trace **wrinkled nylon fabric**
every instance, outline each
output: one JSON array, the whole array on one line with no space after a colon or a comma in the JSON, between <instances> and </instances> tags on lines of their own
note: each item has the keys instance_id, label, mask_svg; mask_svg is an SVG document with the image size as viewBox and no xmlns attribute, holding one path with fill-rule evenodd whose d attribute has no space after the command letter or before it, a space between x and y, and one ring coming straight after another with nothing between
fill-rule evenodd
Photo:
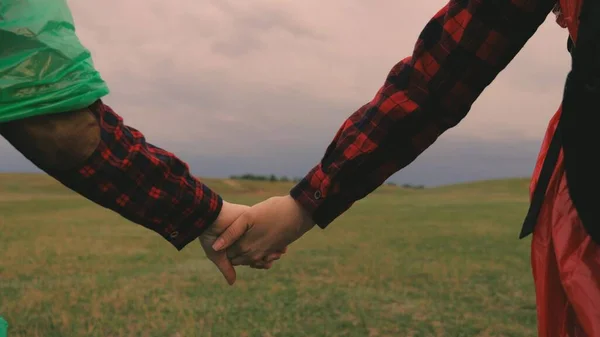
<instances>
[{"instance_id":1,"label":"wrinkled nylon fabric","mask_svg":"<svg viewBox=\"0 0 600 337\"><path fill-rule=\"evenodd\" d=\"M538 337L593 337L600 336L600 248L587 233L570 198L564 167L563 155L561 151L543 203L537 223L534 230L531 247L531 260L536 291L536 299L538 318ZM583 0L560 0L556 13L558 24L567 29L573 41L577 40L578 18ZM533 195L552 137L557 127L562 111L560 107L549 123L536 164L530 186L530 194Z\"/></svg>"},{"instance_id":2,"label":"wrinkled nylon fabric","mask_svg":"<svg viewBox=\"0 0 600 337\"><path fill-rule=\"evenodd\" d=\"M76 34L72 15L65 0L1 0L0 5L0 123L39 115L69 111L85 108L109 93L107 86L93 65L91 54L80 42Z\"/></svg>"},{"instance_id":3,"label":"wrinkled nylon fabric","mask_svg":"<svg viewBox=\"0 0 600 337\"><path fill-rule=\"evenodd\" d=\"M535 285L538 316L538 337L585 337L600 336L600 248L590 237L583 226L569 196L564 167L562 151L550 182L533 235L531 250L531 260ZM534 188L553 134L556 129L561 111L560 109L551 120L540 152L529 191L533 193Z\"/></svg>"}]
</instances>

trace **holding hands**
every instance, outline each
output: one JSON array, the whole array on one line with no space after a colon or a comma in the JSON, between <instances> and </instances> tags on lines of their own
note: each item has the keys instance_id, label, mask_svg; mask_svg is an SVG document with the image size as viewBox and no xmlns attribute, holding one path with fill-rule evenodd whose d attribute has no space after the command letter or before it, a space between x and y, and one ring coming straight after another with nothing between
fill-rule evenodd
<instances>
[{"instance_id":1,"label":"holding hands","mask_svg":"<svg viewBox=\"0 0 600 337\"><path fill-rule=\"evenodd\" d=\"M224 202L222 210L215 223L202 234L200 241L207 256L219 269L231 286L235 281L236 275L233 266L244 265L260 269L269 269L274 261L278 259L286 252L287 246L297 240L315 225L310 216L290 195L270 198L251 207Z\"/></svg>"}]
</instances>

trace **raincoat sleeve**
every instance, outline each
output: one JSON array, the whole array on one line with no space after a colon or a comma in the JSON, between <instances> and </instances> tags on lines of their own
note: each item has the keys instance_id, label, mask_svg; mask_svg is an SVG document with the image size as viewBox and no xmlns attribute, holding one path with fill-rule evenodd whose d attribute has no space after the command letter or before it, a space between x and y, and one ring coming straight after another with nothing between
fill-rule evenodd
<instances>
[{"instance_id":1,"label":"raincoat sleeve","mask_svg":"<svg viewBox=\"0 0 600 337\"><path fill-rule=\"evenodd\" d=\"M1 0L0 5L0 124L31 117L81 109L89 106L102 97L109 93L108 87L94 66L90 51L83 46L77 37L73 18L65 0Z\"/></svg>"},{"instance_id":2,"label":"raincoat sleeve","mask_svg":"<svg viewBox=\"0 0 600 337\"><path fill-rule=\"evenodd\" d=\"M410 163L426 149L446 130L456 125L464 118L479 95L510 62L544 21L554 6L556 0L451 0L428 22L418 38L412 55L402 60L392 68L383 85L372 100L360 108L345 121L326 150L322 159L291 191L291 195L310 213L317 224L323 228L348 209L356 201L368 195L393 174Z\"/></svg>"}]
</instances>

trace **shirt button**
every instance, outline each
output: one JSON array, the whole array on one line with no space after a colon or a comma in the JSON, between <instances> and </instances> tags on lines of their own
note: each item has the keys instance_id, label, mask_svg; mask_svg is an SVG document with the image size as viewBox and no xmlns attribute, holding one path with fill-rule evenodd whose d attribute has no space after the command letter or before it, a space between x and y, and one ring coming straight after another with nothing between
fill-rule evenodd
<instances>
[{"instance_id":1,"label":"shirt button","mask_svg":"<svg viewBox=\"0 0 600 337\"><path fill-rule=\"evenodd\" d=\"M322 192L319 190L317 190L314 194L314 198L317 200L321 199L322 195Z\"/></svg>"},{"instance_id":2,"label":"shirt button","mask_svg":"<svg viewBox=\"0 0 600 337\"><path fill-rule=\"evenodd\" d=\"M174 232L170 233L170 238L172 239L176 238L179 234L179 232L177 231L172 231Z\"/></svg>"}]
</instances>

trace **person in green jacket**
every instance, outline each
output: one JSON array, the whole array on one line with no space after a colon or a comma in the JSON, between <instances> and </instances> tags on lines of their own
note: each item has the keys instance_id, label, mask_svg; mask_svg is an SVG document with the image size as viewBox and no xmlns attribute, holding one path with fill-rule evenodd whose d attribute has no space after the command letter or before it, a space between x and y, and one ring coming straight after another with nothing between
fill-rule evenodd
<instances>
[{"instance_id":1,"label":"person in green jacket","mask_svg":"<svg viewBox=\"0 0 600 337\"><path fill-rule=\"evenodd\" d=\"M179 250L199 237L208 258L214 262L231 285L235 279L235 272L225 253L217 253L210 247L217 236L245 211L247 207L226 202L215 192L191 175L187 164L172 153L148 143L141 132L124 124L122 117L101 101L109 92L108 86L94 66L90 52L80 42L76 34L73 17L65 0L3 0L0 4L0 134L34 164L66 186L99 205L118 213L125 218L157 233ZM279 258L284 249L266 262L255 264L254 268L270 268L272 261Z\"/></svg>"}]
</instances>

